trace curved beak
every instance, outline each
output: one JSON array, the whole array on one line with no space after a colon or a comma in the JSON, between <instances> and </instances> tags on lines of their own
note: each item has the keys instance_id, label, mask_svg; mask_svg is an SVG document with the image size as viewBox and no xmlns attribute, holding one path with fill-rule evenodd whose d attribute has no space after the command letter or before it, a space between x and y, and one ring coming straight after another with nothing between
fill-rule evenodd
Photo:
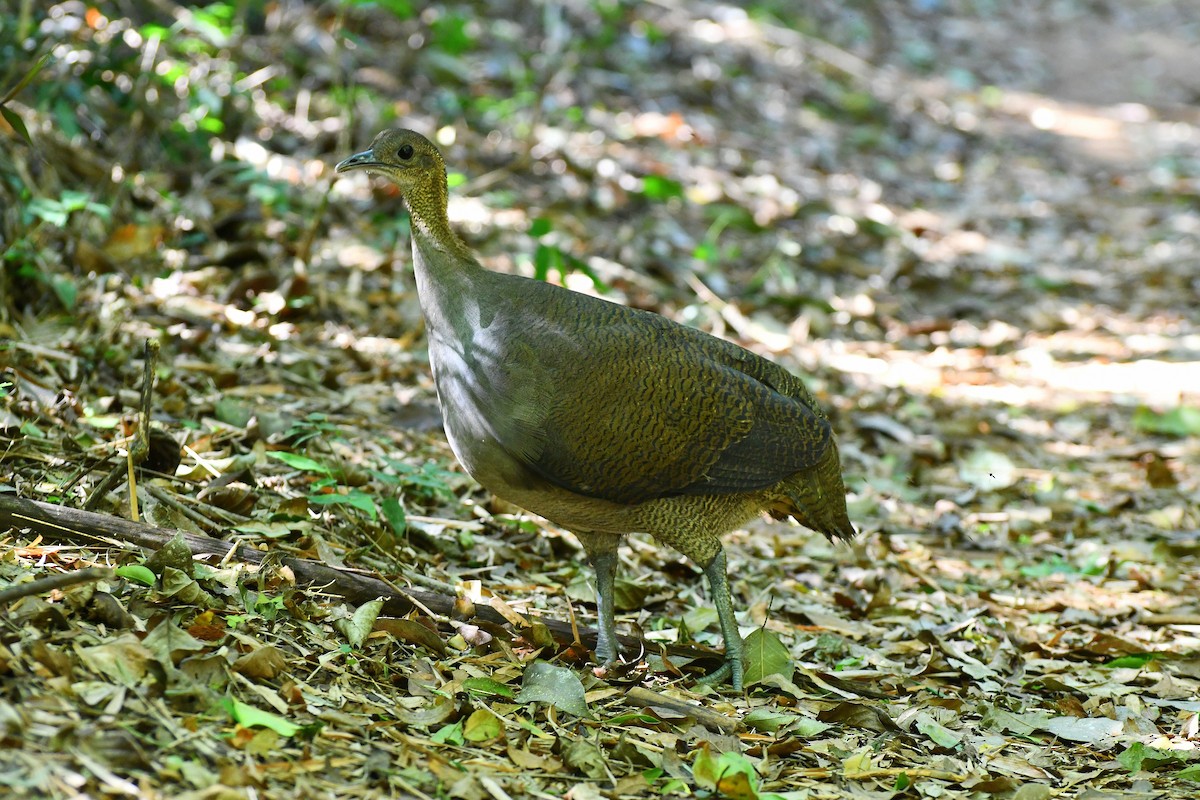
<instances>
[{"instance_id":1,"label":"curved beak","mask_svg":"<svg viewBox=\"0 0 1200 800\"><path fill-rule=\"evenodd\" d=\"M336 165L335 170L337 173L341 173L354 170L376 168L385 166L375 158L372 148L368 150L355 154L347 158Z\"/></svg>"}]
</instances>

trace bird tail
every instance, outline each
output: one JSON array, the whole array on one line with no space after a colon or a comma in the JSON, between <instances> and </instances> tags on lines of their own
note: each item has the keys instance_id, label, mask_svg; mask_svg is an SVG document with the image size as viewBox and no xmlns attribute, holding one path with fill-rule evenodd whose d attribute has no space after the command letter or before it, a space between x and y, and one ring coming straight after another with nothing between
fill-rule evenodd
<instances>
[{"instance_id":1,"label":"bird tail","mask_svg":"<svg viewBox=\"0 0 1200 800\"><path fill-rule=\"evenodd\" d=\"M851 540L857 533L848 516L839 453L835 443L831 441L830 445L821 461L816 465L793 476L781 487L785 495L770 513L778 518L793 517L804 526L821 533L831 540Z\"/></svg>"}]
</instances>

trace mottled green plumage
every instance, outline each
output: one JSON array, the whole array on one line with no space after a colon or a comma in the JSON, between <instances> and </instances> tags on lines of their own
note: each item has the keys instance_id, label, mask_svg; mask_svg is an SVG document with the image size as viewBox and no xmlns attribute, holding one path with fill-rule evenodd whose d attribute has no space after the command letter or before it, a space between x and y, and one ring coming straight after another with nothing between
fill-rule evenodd
<instances>
[{"instance_id":1,"label":"mottled green plumage","mask_svg":"<svg viewBox=\"0 0 1200 800\"><path fill-rule=\"evenodd\" d=\"M623 533L646 532L702 565L708 577L726 645L727 663L715 676L729 677L741 689L741 643L733 615L720 536L765 511L780 519L789 516L831 538L850 538L855 532L847 517L838 453L828 421L801 380L780 367L737 346L661 317L536 281L485 270L448 226L445 169L439 152L423 137L407 130L381 132L370 149L340 163L337 170L371 169L399 184L413 219L413 247L417 287L428 327L430 355L448 439L467 471L492 492L577 533L596 569L600 628L596 656L606 663L616 657L612 586L617 542Z\"/></svg>"}]
</instances>

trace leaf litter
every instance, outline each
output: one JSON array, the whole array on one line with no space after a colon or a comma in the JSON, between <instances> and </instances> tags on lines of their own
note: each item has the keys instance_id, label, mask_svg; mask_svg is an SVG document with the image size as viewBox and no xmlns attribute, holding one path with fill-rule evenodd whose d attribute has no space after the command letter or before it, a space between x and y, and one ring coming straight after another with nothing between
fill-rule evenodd
<instances>
[{"instance_id":1,"label":"leaf litter","mask_svg":"<svg viewBox=\"0 0 1200 800\"><path fill-rule=\"evenodd\" d=\"M869 11L820 2L805 11L659 3L503 10L487 35L472 4L411 14L400 5L275 8L259 21L179 8L174 27L63 5L30 40L65 49L4 110L26 123L36 156L20 134L0 137L5 259L0 284L0 498L12 494L130 517L128 484L95 491L105 474L126 473L147 337L162 340L153 422L181 447L178 470L137 479L139 513L149 522L265 549L264 566L184 555L152 563L129 544L38 537L18 523L0 541L0 589L97 566L121 569L8 602L0 651L3 785L14 796L207 796L222 787L237 796L591 797L696 796L752 798L891 794L1193 798L1200 778L1200 567L1196 413L1200 406L1200 160L1200 122L1185 111L1196 74L1179 66L1197 44L1186 1L1099 17L1084 3L1035 3L1009 9L932 1ZM694 565L636 538L624 553L623 623L646 643L636 665L597 677L582 652L521 623L539 617L588 624L588 574L570 537L481 492L455 465L439 429L407 256L407 225L394 192L366 181L332 181L330 165L396 117L437 137L456 176L451 215L490 267L545 275L728 336L805 374L838 427L859 540L838 548L799 528L759 521L726 540L752 683L744 697L677 678L697 653L658 652L662 643L719 643ZM454 612L387 617L378 602L298 585L279 554L384 574L401 590L419 585L455 598ZM474 613L497 608L507 627ZM34 61L5 74L13 87Z\"/></svg>"}]
</instances>

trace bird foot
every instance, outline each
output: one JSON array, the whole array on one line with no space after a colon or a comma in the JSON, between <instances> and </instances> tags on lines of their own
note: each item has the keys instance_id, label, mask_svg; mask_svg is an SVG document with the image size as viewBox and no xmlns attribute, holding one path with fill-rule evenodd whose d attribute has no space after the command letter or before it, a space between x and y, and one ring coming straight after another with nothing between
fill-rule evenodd
<instances>
[{"instance_id":1,"label":"bird foot","mask_svg":"<svg viewBox=\"0 0 1200 800\"><path fill-rule=\"evenodd\" d=\"M622 661L621 652L610 644L606 645L602 639L593 651L594 663L598 666L606 667L610 668Z\"/></svg>"},{"instance_id":2,"label":"bird foot","mask_svg":"<svg viewBox=\"0 0 1200 800\"><path fill-rule=\"evenodd\" d=\"M596 653L591 671L598 678L602 680L619 680L624 678L640 665L640 659L627 659L619 652L610 658L602 658L600 654Z\"/></svg>"},{"instance_id":3,"label":"bird foot","mask_svg":"<svg viewBox=\"0 0 1200 800\"><path fill-rule=\"evenodd\" d=\"M739 656L734 659L728 660L717 669L712 672L697 679L698 683L709 685L717 685L729 680L735 692L743 691L743 665Z\"/></svg>"}]
</instances>

